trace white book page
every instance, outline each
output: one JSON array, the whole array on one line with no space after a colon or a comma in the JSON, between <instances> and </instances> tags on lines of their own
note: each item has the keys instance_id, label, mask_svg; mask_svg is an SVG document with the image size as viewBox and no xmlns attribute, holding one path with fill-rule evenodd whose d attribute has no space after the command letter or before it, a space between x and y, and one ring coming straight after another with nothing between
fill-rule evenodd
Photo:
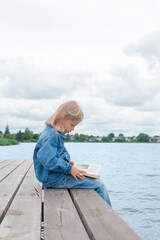
<instances>
[{"instance_id":1,"label":"white book page","mask_svg":"<svg viewBox=\"0 0 160 240\"><path fill-rule=\"evenodd\" d=\"M101 167L100 165L92 164L79 163L75 163L74 166L79 169L85 171L89 174L99 174Z\"/></svg>"},{"instance_id":2,"label":"white book page","mask_svg":"<svg viewBox=\"0 0 160 240\"><path fill-rule=\"evenodd\" d=\"M101 167L100 165L92 164L89 165L88 173L91 174L99 174Z\"/></svg>"}]
</instances>

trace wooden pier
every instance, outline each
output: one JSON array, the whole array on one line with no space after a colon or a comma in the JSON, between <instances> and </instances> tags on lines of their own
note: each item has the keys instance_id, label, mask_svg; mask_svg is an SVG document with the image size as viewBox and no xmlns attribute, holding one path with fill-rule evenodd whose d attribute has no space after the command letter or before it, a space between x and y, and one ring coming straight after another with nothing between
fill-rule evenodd
<instances>
[{"instance_id":1,"label":"wooden pier","mask_svg":"<svg viewBox=\"0 0 160 240\"><path fill-rule=\"evenodd\" d=\"M42 233L42 221L44 226L44 239L47 240L104 240L140 240L140 237L116 214L94 190L74 189L69 190L65 189L46 189L42 190L42 186L35 178L32 161L28 160L1 160L0 163L0 240L40 240Z\"/></svg>"}]
</instances>

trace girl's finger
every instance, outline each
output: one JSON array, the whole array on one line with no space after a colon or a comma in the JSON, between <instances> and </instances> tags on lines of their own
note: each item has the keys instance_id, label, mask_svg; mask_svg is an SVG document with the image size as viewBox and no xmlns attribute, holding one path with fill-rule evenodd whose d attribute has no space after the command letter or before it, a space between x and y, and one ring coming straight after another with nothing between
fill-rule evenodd
<instances>
[{"instance_id":1,"label":"girl's finger","mask_svg":"<svg viewBox=\"0 0 160 240\"><path fill-rule=\"evenodd\" d=\"M85 177L80 173L78 177L83 180Z\"/></svg>"},{"instance_id":2,"label":"girl's finger","mask_svg":"<svg viewBox=\"0 0 160 240\"><path fill-rule=\"evenodd\" d=\"M86 171L82 171L81 169L80 173L82 173L83 174L84 173L88 173Z\"/></svg>"},{"instance_id":3,"label":"girl's finger","mask_svg":"<svg viewBox=\"0 0 160 240\"><path fill-rule=\"evenodd\" d=\"M74 177L76 181L78 181L77 177L76 176Z\"/></svg>"}]
</instances>

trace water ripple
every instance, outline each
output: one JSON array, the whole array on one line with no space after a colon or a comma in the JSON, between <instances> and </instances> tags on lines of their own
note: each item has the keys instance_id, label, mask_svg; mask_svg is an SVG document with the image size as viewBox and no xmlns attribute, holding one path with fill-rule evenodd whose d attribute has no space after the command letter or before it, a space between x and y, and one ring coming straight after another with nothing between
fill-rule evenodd
<instances>
[{"instance_id":1,"label":"water ripple","mask_svg":"<svg viewBox=\"0 0 160 240\"><path fill-rule=\"evenodd\" d=\"M76 162L81 162L96 163L102 165L101 174L101 178L108 188L112 203L114 209L142 239L149 240L156 240L160 239L160 197L160 159L159 161L160 144L143 144L99 143L66 143L66 147L70 153L72 160ZM33 151L35 144L26 144L24 143L17 146L0 147L0 159L32 159Z\"/></svg>"}]
</instances>

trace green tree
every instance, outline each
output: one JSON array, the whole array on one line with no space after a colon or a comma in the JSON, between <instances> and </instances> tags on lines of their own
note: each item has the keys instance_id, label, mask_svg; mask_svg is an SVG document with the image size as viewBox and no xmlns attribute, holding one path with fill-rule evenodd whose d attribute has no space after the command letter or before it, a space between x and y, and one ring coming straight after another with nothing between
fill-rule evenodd
<instances>
[{"instance_id":1,"label":"green tree","mask_svg":"<svg viewBox=\"0 0 160 240\"><path fill-rule=\"evenodd\" d=\"M102 142L110 142L111 141L109 137L107 136L105 137L104 135L102 138Z\"/></svg>"},{"instance_id":2,"label":"green tree","mask_svg":"<svg viewBox=\"0 0 160 240\"><path fill-rule=\"evenodd\" d=\"M116 137L115 136L114 133L110 133L108 136L112 138Z\"/></svg>"},{"instance_id":3,"label":"green tree","mask_svg":"<svg viewBox=\"0 0 160 240\"><path fill-rule=\"evenodd\" d=\"M34 141L38 141L40 134L33 134L32 138Z\"/></svg>"},{"instance_id":4,"label":"green tree","mask_svg":"<svg viewBox=\"0 0 160 240\"><path fill-rule=\"evenodd\" d=\"M8 123L7 123L4 134L5 138L10 138L10 134L9 127Z\"/></svg>"},{"instance_id":5,"label":"green tree","mask_svg":"<svg viewBox=\"0 0 160 240\"><path fill-rule=\"evenodd\" d=\"M112 137L113 139L114 135L115 134L111 133L107 136L103 136L102 139L103 142L112 142Z\"/></svg>"},{"instance_id":6,"label":"green tree","mask_svg":"<svg viewBox=\"0 0 160 240\"><path fill-rule=\"evenodd\" d=\"M77 133L75 133L74 138L76 141L79 141L79 134Z\"/></svg>"},{"instance_id":7,"label":"green tree","mask_svg":"<svg viewBox=\"0 0 160 240\"><path fill-rule=\"evenodd\" d=\"M117 138L116 137L115 142L126 142L125 138L123 137L121 138Z\"/></svg>"},{"instance_id":8,"label":"green tree","mask_svg":"<svg viewBox=\"0 0 160 240\"><path fill-rule=\"evenodd\" d=\"M10 134L10 139L16 140L16 134Z\"/></svg>"},{"instance_id":9,"label":"green tree","mask_svg":"<svg viewBox=\"0 0 160 240\"><path fill-rule=\"evenodd\" d=\"M21 142L23 140L22 135L22 133L20 129L19 131L16 135L16 140Z\"/></svg>"},{"instance_id":10,"label":"green tree","mask_svg":"<svg viewBox=\"0 0 160 240\"><path fill-rule=\"evenodd\" d=\"M65 142L66 140L67 142L70 141L70 135L68 134L66 134Z\"/></svg>"},{"instance_id":11,"label":"green tree","mask_svg":"<svg viewBox=\"0 0 160 240\"><path fill-rule=\"evenodd\" d=\"M121 133L120 133L118 138L115 139L115 142L125 142L126 141L124 135Z\"/></svg>"},{"instance_id":12,"label":"green tree","mask_svg":"<svg viewBox=\"0 0 160 240\"><path fill-rule=\"evenodd\" d=\"M149 135L142 133L140 133L137 137L137 141L140 142L149 142Z\"/></svg>"},{"instance_id":13,"label":"green tree","mask_svg":"<svg viewBox=\"0 0 160 240\"><path fill-rule=\"evenodd\" d=\"M119 137L123 137L125 136L121 133L120 132Z\"/></svg>"},{"instance_id":14,"label":"green tree","mask_svg":"<svg viewBox=\"0 0 160 240\"><path fill-rule=\"evenodd\" d=\"M80 133L79 140L81 142L82 142L86 141L87 135L81 134Z\"/></svg>"},{"instance_id":15,"label":"green tree","mask_svg":"<svg viewBox=\"0 0 160 240\"><path fill-rule=\"evenodd\" d=\"M31 140L32 136L32 132L27 128L25 129L24 138L26 140Z\"/></svg>"},{"instance_id":16,"label":"green tree","mask_svg":"<svg viewBox=\"0 0 160 240\"><path fill-rule=\"evenodd\" d=\"M114 139L114 135L115 134L111 133L108 135L108 139L110 143L112 140L113 137Z\"/></svg>"}]
</instances>

